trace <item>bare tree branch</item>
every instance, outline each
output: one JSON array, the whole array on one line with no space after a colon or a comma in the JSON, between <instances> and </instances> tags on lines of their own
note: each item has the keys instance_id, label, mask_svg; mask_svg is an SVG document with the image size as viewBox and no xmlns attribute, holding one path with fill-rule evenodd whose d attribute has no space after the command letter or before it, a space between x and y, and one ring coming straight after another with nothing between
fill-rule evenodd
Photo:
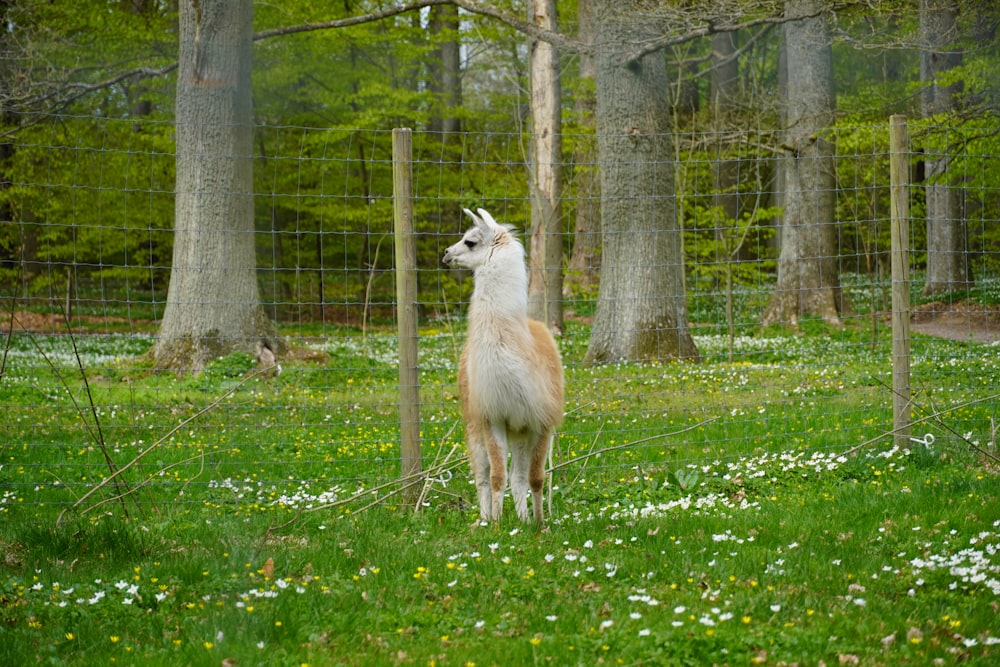
<instances>
[{"instance_id":1,"label":"bare tree branch","mask_svg":"<svg viewBox=\"0 0 1000 667\"><path fill-rule=\"evenodd\" d=\"M53 107L62 108L90 93L105 89L115 85L125 80L134 78L139 80L158 77L165 75L177 68L178 63L174 62L161 68L139 67L120 72L104 80L93 83L79 83L67 82L59 89L50 93L38 96L30 100L31 104L40 104L56 98Z\"/></svg>"},{"instance_id":2,"label":"bare tree branch","mask_svg":"<svg viewBox=\"0 0 1000 667\"><path fill-rule=\"evenodd\" d=\"M709 21L698 27L690 28L683 32L670 34L666 34L658 39L649 41L638 48L627 53L623 61L625 65L639 60L643 57L666 48L718 33L738 31L763 25L781 24L791 21L796 21L816 17L829 9L824 9L808 15L799 15L790 17L782 16L766 16L744 21L717 23Z\"/></svg>"},{"instance_id":3,"label":"bare tree branch","mask_svg":"<svg viewBox=\"0 0 1000 667\"><path fill-rule=\"evenodd\" d=\"M25 121L0 132L0 140L8 138L25 128L40 122L45 114L57 113L76 101L91 93L106 89L128 79L142 80L166 75L177 68L178 63L174 62L159 68L139 67L120 72L99 82L87 83L64 81L55 88L31 97L25 98L15 103L7 99L4 104L8 111L30 111L36 114L33 119Z\"/></svg>"},{"instance_id":4,"label":"bare tree branch","mask_svg":"<svg viewBox=\"0 0 1000 667\"><path fill-rule=\"evenodd\" d=\"M585 43L572 39L561 33L542 29L536 26L531 22L513 14L508 13L488 4L466 0L452 0L453 4L471 13L493 18L531 37L551 44L557 48L564 51L587 54L591 53L591 47Z\"/></svg>"},{"instance_id":5,"label":"bare tree branch","mask_svg":"<svg viewBox=\"0 0 1000 667\"><path fill-rule=\"evenodd\" d=\"M713 63L708 67L703 68L694 74L696 78L708 74L714 67L734 61L738 60L750 50L764 37L773 29L774 25L770 24L763 27L753 35L739 48L723 59ZM713 54L674 61L676 66L680 69L684 69L690 66L703 64L712 60Z\"/></svg>"},{"instance_id":6,"label":"bare tree branch","mask_svg":"<svg viewBox=\"0 0 1000 667\"><path fill-rule=\"evenodd\" d=\"M363 15L331 20L272 29L259 32L254 34L253 41L258 41L275 37L293 34L354 26L385 19L409 12L433 6L452 4L462 4L449 0L416 0L416 1L386 8L382 10Z\"/></svg>"},{"instance_id":7,"label":"bare tree branch","mask_svg":"<svg viewBox=\"0 0 1000 667\"><path fill-rule=\"evenodd\" d=\"M272 29L256 33L253 38L256 41L292 34L353 26L381 20L428 7L442 5L454 5L470 13L495 19L519 31L537 39L550 43L562 50L577 52L586 52L587 48L583 43L570 39L563 34L542 29L522 18L491 5L470 0L416 0L411 2L363 15L333 20Z\"/></svg>"}]
</instances>

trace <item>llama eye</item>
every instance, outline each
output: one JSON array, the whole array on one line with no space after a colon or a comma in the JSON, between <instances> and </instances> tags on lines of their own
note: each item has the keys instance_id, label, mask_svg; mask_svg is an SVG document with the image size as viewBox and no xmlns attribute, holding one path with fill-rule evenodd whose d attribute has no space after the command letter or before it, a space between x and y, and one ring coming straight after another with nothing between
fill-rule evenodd
<instances>
[{"instance_id":1,"label":"llama eye","mask_svg":"<svg viewBox=\"0 0 1000 667\"><path fill-rule=\"evenodd\" d=\"M467 240L463 242L465 246L470 249L473 249L477 244L475 241Z\"/></svg>"}]
</instances>

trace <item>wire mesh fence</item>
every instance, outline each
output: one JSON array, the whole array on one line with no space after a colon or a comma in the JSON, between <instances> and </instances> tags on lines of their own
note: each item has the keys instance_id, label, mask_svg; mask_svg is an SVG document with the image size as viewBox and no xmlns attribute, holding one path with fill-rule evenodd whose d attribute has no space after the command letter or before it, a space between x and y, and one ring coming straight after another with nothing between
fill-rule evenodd
<instances>
[{"instance_id":1,"label":"wire mesh fence","mask_svg":"<svg viewBox=\"0 0 1000 667\"><path fill-rule=\"evenodd\" d=\"M129 500L235 506L248 512L272 507L319 507L392 492L400 473L391 132L369 130L258 126L254 173L256 277L261 303L287 346L279 368L263 372L250 352L226 353L193 375L157 368L149 353L158 340L171 274L174 157L169 124L65 117L35 125L12 145L0 235L2 318L0 504L69 505L83 501L88 510ZM888 137L886 126L830 130L823 138L832 148L831 256L842 306L835 321L807 312L793 321L762 322L777 287L787 189L782 164L789 156L776 130L671 135L674 184L652 195L623 188L613 196L671 200L683 235L683 295L698 362L668 358L595 364L587 360L591 328L601 306L600 275L610 267L601 242L615 227L600 220L600 167L593 135L567 136L563 177L564 323L558 340L566 372L566 417L554 449L554 496L569 506L599 495L608 479L652 483L712 461L761 456L817 463L892 431ZM911 374L914 446L943 445L995 450L1000 327L1000 186L992 171L998 153L991 131L940 129L915 133L910 156ZM420 441L426 480L438 499L471 507L475 494L462 459L462 432L455 377L472 277L441 268L440 257L465 229L461 208L484 208L526 234L531 224L526 135L498 133L415 134L413 138L413 192L419 312ZM960 289L927 292L928 255L939 247L926 202L930 188L947 189L971 281Z\"/></svg>"}]
</instances>

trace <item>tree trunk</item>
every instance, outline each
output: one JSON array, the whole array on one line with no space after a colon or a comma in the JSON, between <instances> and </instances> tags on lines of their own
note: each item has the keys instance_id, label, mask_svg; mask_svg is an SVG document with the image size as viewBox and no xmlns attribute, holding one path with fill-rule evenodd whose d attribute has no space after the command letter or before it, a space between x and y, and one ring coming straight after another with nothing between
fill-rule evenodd
<instances>
[{"instance_id":1,"label":"tree trunk","mask_svg":"<svg viewBox=\"0 0 1000 667\"><path fill-rule=\"evenodd\" d=\"M716 125L716 130L720 136L727 130L731 122L738 112L737 102L739 97L738 61L735 33L726 32L713 35L711 40L712 48L712 66L710 78L710 102ZM738 220L740 214L738 192L739 161L722 155L726 148L720 140L718 159L712 163L715 190L714 204L727 219L733 221ZM721 224L716 227L721 230Z\"/></svg>"},{"instance_id":2,"label":"tree trunk","mask_svg":"<svg viewBox=\"0 0 1000 667\"><path fill-rule=\"evenodd\" d=\"M437 95L436 104L436 111L429 120L428 127L430 131L446 135L461 132L461 120L455 113L462 104L461 79L461 62L460 43L458 38L459 20L458 7L454 5L438 5L430 8L430 33L439 41L436 47L437 52L430 60L428 67L429 80L428 87Z\"/></svg>"},{"instance_id":3,"label":"tree trunk","mask_svg":"<svg viewBox=\"0 0 1000 667\"><path fill-rule=\"evenodd\" d=\"M251 70L252 4L249 0L184 0L179 3L180 41L176 110L176 183L173 261L165 310L158 341L152 351L157 367L197 373L212 359L236 351L252 353L263 363L273 363L281 344L261 305L256 277L253 200Z\"/></svg>"},{"instance_id":4,"label":"tree trunk","mask_svg":"<svg viewBox=\"0 0 1000 667\"><path fill-rule=\"evenodd\" d=\"M950 157L944 152L927 150L925 154L927 251L927 272L923 295L927 296L970 289L974 283L968 254L966 222L963 218L961 202L962 190L957 178L948 174ZM921 113L925 119L956 110L955 95L961 91L962 83L954 83L948 86L937 85L936 78L961 64L961 53L947 48L957 39L957 4L952 0L920 0L921 61L920 66L921 80L925 87L921 97Z\"/></svg>"},{"instance_id":5,"label":"tree trunk","mask_svg":"<svg viewBox=\"0 0 1000 667\"><path fill-rule=\"evenodd\" d=\"M596 164L596 149L592 136L579 136L576 141L574 181L575 191L575 218L572 249L567 272L563 282L564 294L572 293L574 289L588 293L597 282L600 263L600 234L599 177ZM596 101L590 87L585 84L575 98L578 122L582 126L593 127ZM578 40L586 44L593 44L593 15L590 0L578 0ZM587 53L581 53L579 57L580 78L585 81L593 82L595 76L593 58Z\"/></svg>"},{"instance_id":6,"label":"tree trunk","mask_svg":"<svg viewBox=\"0 0 1000 667\"><path fill-rule=\"evenodd\" d=\"M698 358L698 353L688 328L681 237L677 218L667 93L669 85L663 53L653 53L637 58L627 56L630 47L657 36L656 30L640 14L641 1L594 0L595 34L600 36L596 54L597 124L601 174L601 205L603 252L599 298L586 359L593 362Z\"/></svg>"},{"instance_id":7,"label":"tree trunk","mask_svg":"<svg viewBox=\"0 0 1000 667\"><path fill-rule=\"evenodd\" d=\"M739 81L739 60L736 56L737 49L735 32L721 32L712 36L711 40L712 56L712 67L710 77L710 101L714 112L726 115L731 109L735 109L740 90Z\"/></svg>"},{"instance_id":8,"label":"tree trunk","mask_svg":"<svg viewBox=\"0 0 1000 667\"><path fill-rule=\"evenodd\" d=\"M773 163L774 180L769 199L769 205L777 209L779 213L764 223L775 231L768 236L766 242L768 258L776 258L780 253L780 242L784 205L785 179L785 160L775 159ZM777 96L779 100L787 99L788 93L787 89L788 81L787 52L785 48L784 36L782 34L777 51ZM788 127L788 113L785 105L778 103L777 107L778 119L781 127Z\"/></svg>"},{"instance_id":9,"label":"tree trunk","mask_svg":"<svg viewBox=\"0 0 1000 667\"><path fill-rule=\"evenodd\" d=\"M725 312L729 345L729 360L733 361L736 333L734 310L734 270L745 236L740 231L740 207L739 188L740 158L728 154L728 147L724 137L731 123L739 128L739 61L737 55L736 34L731 31L712 35L712 66L710 78L710 102L717 134L717 155L712 167L714 184L713 213L717 246L724 273L720 278L725 294Z\"/></svg>"},{"instance_id":10,"label":"tree trunk","mask_svg":"<svg viewBox=\"0 0 1000 667\"><path fill-rule=\"evenodd\" d=\"M558 54L551 44L537 39L529 42L530 62L532 127L529 184L531 195L531 223L529 269L528 309L531 317L547 324L552 332L560 332L563 326L562 309L561 132L561 97ZM529 4L530 19L538 27L552 31L556 30L556 0L532 0Z\"/></svg>"},{"instance_id":11,"label":"tree trunk","mask_svg":"<svg viewBox=\"0 0 1000 667\"><path fill-rule=\"evenodd\" d=\"M787 79L785 101L787 120L783 147L784 209L781 223L777 286L762 318L763 325L781 323L795 327L802 315L815 315L832 325L841 325L845 307L839 282L835 209L835 166L833 146L820 133L833 124L834 102L831 38L828 12L813 16L825 6L825 0L787 0L786 17L812 16L808 18L788 21L783 26L787 63Z\"/></svg>"}]
</instances>

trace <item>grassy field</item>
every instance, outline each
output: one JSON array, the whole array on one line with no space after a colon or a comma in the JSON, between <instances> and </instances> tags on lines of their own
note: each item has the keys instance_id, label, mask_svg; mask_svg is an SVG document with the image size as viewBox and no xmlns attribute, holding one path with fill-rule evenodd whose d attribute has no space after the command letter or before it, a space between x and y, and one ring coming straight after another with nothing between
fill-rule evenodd
<instances>
[{"instance_id":1,"label":"grassy field","mask_svg":"<svg viewBox=\"0 0 1000 667\"><path fill-rule=\"evenodd\" d=\"M13 335L2 355L0 472L0 664L282 665L907 664L996 664L1000 657L1000 504L995 441L997 346L916 338L913 353L917 442L879 438L891 424L887 332L858 324L835 330L807 321L800 336L776 330L729 338L713 328L698 330L702 364L585 365L586 326L573 322L560 341L567 370L567 417L557 447L549 524L544 531L518 524L509 508L501 525L470 527L477 513L462 450L453 376L461 324L443 321L421 329L422 440L428 477L415 513L398 492L395 343L391 332L296 328L297 354L278 377L255 376L249 356L221 358L197 378L151 373L141 359L152 338L141 334Z\"/></svg>"},{"instance_id":2,"label":"grassy field","mask_svg":"<svg viewBox=\"0 0 1000 667\"><path fill-rule=\"evenodd\" d=\"M912 450L875 448L851 458L832 454L768 455L686 468L687 475L644 475L558 502L547 532L519 526L508 517L500 526L469 528L470 511L460 511L449 496L437 495L416 515L381 505L364 512L242 512L236 507L164 505L128 521L114 515L39 521L38 508L18 503L5 505L0 538L5 557L0 595L0 661L4 664L284 665L743 664L995 664L1000 651L996 611L1000 593L1000 502L996 474L972 457L920 446Z\"/></svg>"}]
</instances>

